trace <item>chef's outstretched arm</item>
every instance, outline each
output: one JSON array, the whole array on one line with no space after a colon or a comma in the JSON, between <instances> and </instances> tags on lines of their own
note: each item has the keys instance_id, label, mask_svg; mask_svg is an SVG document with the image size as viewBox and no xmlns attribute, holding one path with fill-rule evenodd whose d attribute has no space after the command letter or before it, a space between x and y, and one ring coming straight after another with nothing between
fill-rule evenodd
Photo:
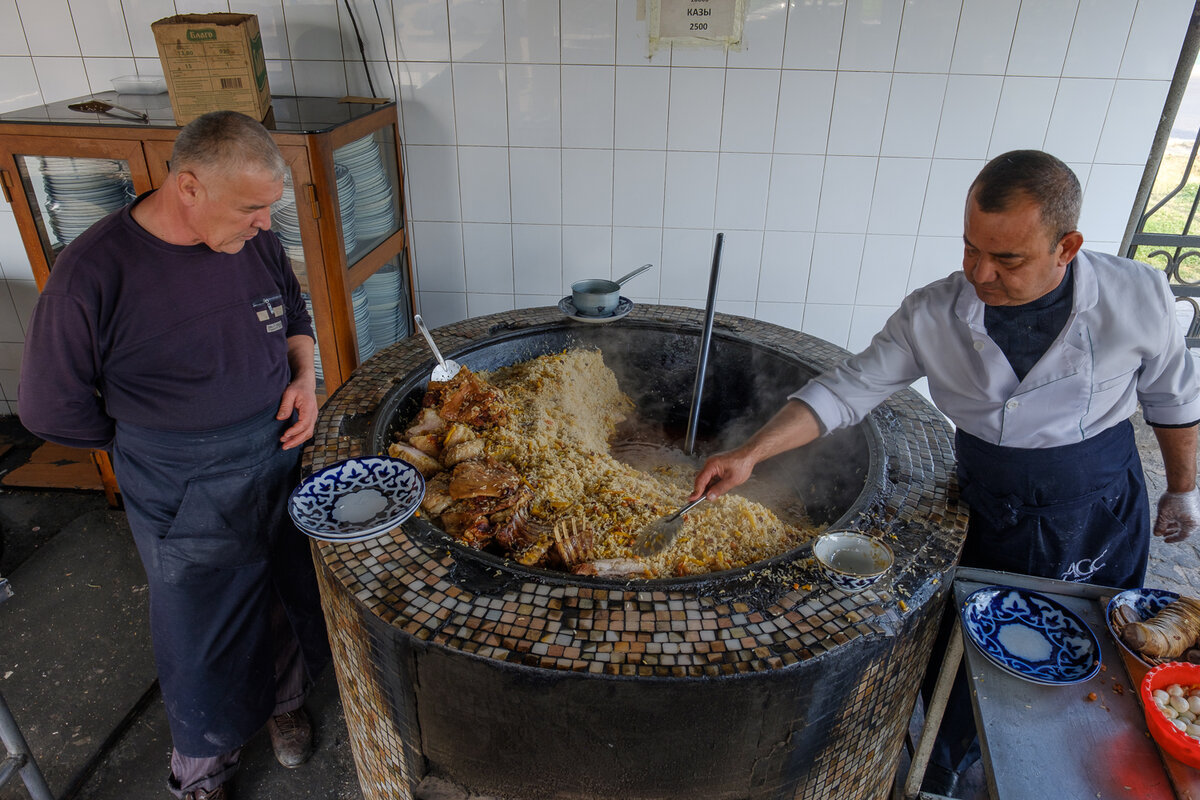
<instances>
[{"instance_id":1,"label":"chef's outstretched arm","mask_svg":"<svg viewBox=\"0 0 1200 800\"><path fill-rule=\"evenodd\" d=\"M808 444L822 435L820 423L807 404L797 400L790 401L745 442L736 448L716 454L709 458L695 478L694 490L687 500L693 500L705 493L709 499L714 499L746 481L758 463L788 450Z\"/></svg>"},{"instance_id":2,"label":"chef's outstretched arm","mask_svg":"<svg viewBox=\"0 0 1200 800\"><path fill-rule=\"evenodd\" d=\"M1196 485L1197 425L1180 428L1154 427L1154 432L1162 453L1167 482L1166 490L1159 500L1153 533L1168 542L1182 541L1200 529L1200 492Z\"/></svg>"}]
</instances>

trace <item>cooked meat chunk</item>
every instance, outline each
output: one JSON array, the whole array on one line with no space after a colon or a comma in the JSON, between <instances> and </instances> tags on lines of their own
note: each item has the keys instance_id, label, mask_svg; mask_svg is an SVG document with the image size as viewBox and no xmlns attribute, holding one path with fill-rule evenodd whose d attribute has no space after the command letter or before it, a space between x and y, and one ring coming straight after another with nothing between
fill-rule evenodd
<instances>
[{"instance_id":1,"label":"cooked meat chunk","mask_svg":"<svg viewBox=\"0 0 1200 800\"><path fill-rule=\"evenodd\" d=\"M520 485L498 497L482 496L470 497L456 500L453 510L469 510L484 514L490 517L502 511L519 508L523 505L527 506L532 498L532 493L527 487ZM448 471L447 476L452 475Z\"/></svg>"},{"instance_id":2,"label":"cooked meat chunk","mask_svg":"<svg viewBox=\"0 0 1200 800\"><path fill-rule=\"evenodd\" d=\"M439 411L442 417L453 422L462 422L478 428L499 424L507 418L507 412L501 392L464 368L445 386Z\"/></svg>"},{"instance_id":3,"label":"cooked meat chunk","mask_svg":"<svg viewBox=\"0 0 1200 800\"><path fill-rule=\"evenodd\" d=\"M524 484L519 484L512 490L508 491L499 497L493 499L493 513L509 508L520 509L526 509L529 505L533 498L533 492Z\"/></svg>"},{"instance_id":4,"label":"cooked meat chunk","mask_svg":"<svg viewBox=\"0 0 1200 800\"><path fill-rule=\"evenodd\" d=\"M492 539L493 533L490 522L486 516L478 513L469 511L463 512L447 511L441 515L442 527L459 542L478 549L485 547Z\"/></svg>"},{"instance_id":5,"label":"cooked meat chunk","mask_svg":"<svg viewBox=\"0 0 1200 800\"><path fill-rule=\"evenodd\" d=\"M442 447L448 449L460 444L474 440L478 438L477 432L468 425L456 422L450 424L444 435L442 442Z\"/></svg>"},{"instance_id":6,"label":"cooked meat chunk","mask_svg":"<svg viewBox=\"0 0 1200 800\"><path fill-rule=\"evenodd\" d=\"M624 558L616 558L612 559L602 559L586 562L575 566L571 571L575 574L600 577L633 578L639 578L648 576L648 569L646 565L634 559Z\"/></svg>"},{"instance_id":7,"label":"cooked meat chunk","mask_svg":"<svg viewBox=\"0 0 1200 800\"><path fill-rule=\"evenodd\" d=\"M491 515L490 519L495 527L495 542L509 550L520 550L529 546L544 536L550 535L552 544L552 530L544 524L531 521L528 515L528 505L532 495L527 495L524 502Z\"/></svg>"},{"instance_id":8,"label":"cooked meat chunk","mask_svg":"<svg viewBox=\"0 0 1200 800\"><path fill-rule=\"evenodd\" d=\"M555 549L558 558L568 569L591 558L594 547L594 537L591 529L575 518L571 517L560 521L553 530Z\"/></svg>"},{"instance_id":9,"label":"cooked meat chunk","mask_svg":"<svg viewBox=\"0 0 1200 800\"><path fill-rule=\"evenodd\" d=\"M419 450L433 458L438 459L441 455L441 446L440 437L436 434L420 434L408 437L408 443Z\"/></svg>"},{"instance_id":10,"label":"cooked meat chunk","mask_svg":"<svg viewBox=\"0 0 1200 800\"><path fill-rule=\"evenodd\" d=\"M421 506L429 515L440 515L455 502L449 493L449 473L441 472L431 478L426 484L425 494Z\"/></svg>"},{"instance_id":11,"label":"cooked meat chunk","mask_svg":"<svg viewBox=\"0 0 1200 800\"><path fill-rule=\"evenodd\" d=\"M552 535L547 531L543 531L540 537L531 544L522 549L512 552L512 558L523 565L528 566L538 566L544 562L551 547L554 543Z\"/></svg>"},{"instance_id":12,"label":"cooked meat chunk","mask_svg":"<svg viewBox=\"0 0 1200 800\"><path fill-rule=\"evenodd\" d=\"M410 445L402 443L395 443L389 446L389 455L410 462L426 479L442 469L440 462L418 449Z\"/></svg>"},{"instance_id":13,"label":"cooked meat chunk","mask_svg":"<svg viewBox=\"0 0 1200 800\"><path fill-rule=\"evenodd\" d=\"M483 459L485 452L483 439L476 438L468 441L464 441L446 448L442 453L441 460L445 467L450 468L463 461Z\"/></svg>"},{"instance_id":14,"label":"cooked meat chunk","mask_svg":"<svg viewBox=\"0 0 1200 800\"><path fill-rule=\"evenodd\" d=\"M417 417L405 432L404 437L410 439L415 436L430 434L439 435L446 429L447 423L437 412L435 408L422 408Z\"/></svg>"},{"instance_id":15,"label":"cooked meat chunk","mask_svg":"<svg viewBox=\"0 0 1200 800\"><path fill-rule=\"evenodd\" d=\"M508 550L523 546L536 537L531 537L526 522L525 516L514 509L508 509L492 514L489 518L495 530L494 539L496 543Z\"/></svg>"},{"instance_id":16,"label":"cooked meat chunk","mask_svg":"<svg viewBox=\"0 0 1200 800\"><path fill-rule=\"evenodd\" d=\"M518 474L509 466L495 462L476 460L460 462L454 468L449 485L449 491L452 497L457 500L476 497L501 497L517 488L520 482Z\"/></svg>"}]
</instances>

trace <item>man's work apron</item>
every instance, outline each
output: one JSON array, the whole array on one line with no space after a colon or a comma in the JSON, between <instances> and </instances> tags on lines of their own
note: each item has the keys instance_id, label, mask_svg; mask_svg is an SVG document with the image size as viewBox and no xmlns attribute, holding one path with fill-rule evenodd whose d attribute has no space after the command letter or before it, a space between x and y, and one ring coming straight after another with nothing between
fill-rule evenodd
<instances>
[{"instance_id":1,"label":"man's work apron","mask_svg":"<svg viewBox=\"0 0 1200 800\"><path fill-rule=\"evenodd\" d=\"M956 433L957 471L962 496L970 507L970 522L961 563L965 566L1002 570L1044 577L1125 588L1141 587L1147 566L1150 531L1150 516L1144 476L1131 423L1126 420L1082 442L1053 448L1025 449L993 445L960 430Z\"/></svg>"},{"instance_id":2,"label":"man's work apron","mask_svg":"<svg viewBox=\"0 0 1200 800\"><path fill-rule=\"evenodd\" d=\"M275 704L274 654L277 644L272 637L271 608L281 604L298 639L311 678L328 663L329 651L307 537L296 530L286 511L287 498L297 479L300 449L282 450L278 439L290 422L275 420L273 408L227 428L201 432L159 431L118 422L113 449L114 470L120 484L133 535L148 576L151 626L158 674L175 748L185 756L204 757L221 755L242 746L266 721Z\"/></svg>"}]
</instances>

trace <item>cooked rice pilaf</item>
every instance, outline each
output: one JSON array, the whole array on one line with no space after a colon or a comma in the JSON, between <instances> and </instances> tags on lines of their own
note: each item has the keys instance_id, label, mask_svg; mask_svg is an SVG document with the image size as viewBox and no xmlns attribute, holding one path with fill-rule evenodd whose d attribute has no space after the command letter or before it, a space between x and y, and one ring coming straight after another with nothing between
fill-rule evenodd
<instances>
[{"instance_id":1,"label":"cooked rice pilaf","mask_svg":"<svg viewBox=\"0 0 1200 800\"><path fill-rule=\"evenodd\" d=\"M636 558L630 548L639 531L651 522L680 508L691 491L695 471L682 465L665 465L647 473L619 461L610 453L609 440L619 423L635 409L632 401L619 389L615 375L596 350L572 350L536 358L480 376L505 393L510 411L508 421L483 432L489 456L511 464L534 493L530 516L547 525L573 516L581 519L594 533L596 559ZM659 554L642 559L652 577L685 576L740 567L786 552L816 534L815 528L789 525L764 506L740 496L729 494L691 510L676 540Z\"/></svg>"}]
</instances>

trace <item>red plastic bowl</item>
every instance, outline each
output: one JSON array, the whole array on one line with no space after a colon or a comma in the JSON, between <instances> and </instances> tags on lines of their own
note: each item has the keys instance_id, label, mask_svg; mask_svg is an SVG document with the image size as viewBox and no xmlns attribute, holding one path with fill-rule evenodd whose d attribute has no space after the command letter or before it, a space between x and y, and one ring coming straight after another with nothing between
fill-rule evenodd
<instances>
[{"instance_id":1,"label":"red plastic bowl","mask_svg":"<svg viewBox=\"0 0 1200 800\"><path fill-rule=\"evenodd\" d=\"M1200 665L1180 662L1170 662L1153 668L1145 676L1140 687L1140 694L1149 731L1162 750L1179 761L1193 767L1200 768L1200 743L1177 729L1158 708L1152 696L1154 689L1164 689L1173 684L1188 686L1200 685Z\"/></svg>"}]
</instances>

